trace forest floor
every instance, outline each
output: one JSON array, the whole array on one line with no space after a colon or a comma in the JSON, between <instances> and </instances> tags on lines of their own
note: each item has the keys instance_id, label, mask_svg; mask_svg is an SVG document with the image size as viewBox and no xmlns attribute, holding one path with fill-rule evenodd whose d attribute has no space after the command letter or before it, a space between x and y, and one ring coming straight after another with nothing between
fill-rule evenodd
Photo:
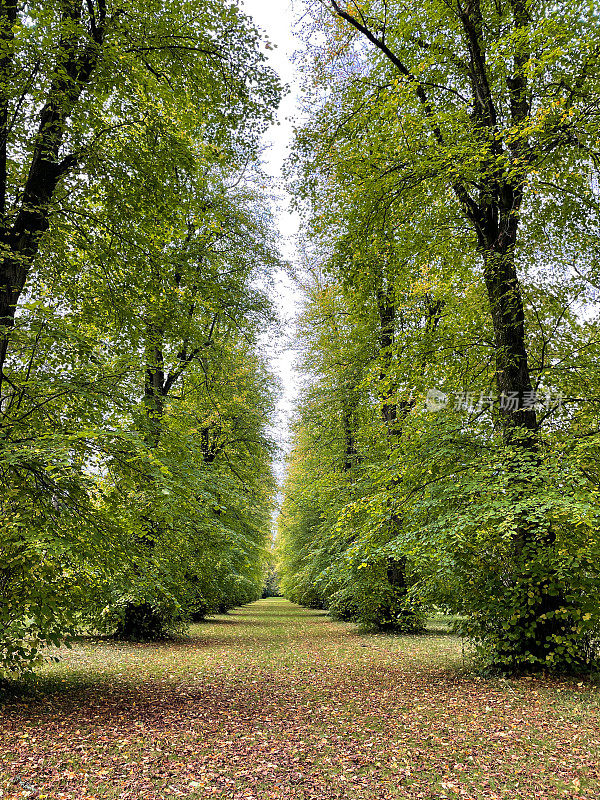
<instances>
[{"instance_id":1,"label":"forest floor","mask_svg":"<svg viewBox=\"0 0 600 800\"><path fill-rule=\"evenodd\" d=\"M540 679L484 680L466 671L460 641L441 626L417 637L361 634L353 624L331 622L322 612L306 610L279 599L268 599L192 627L189 639L161 644L127 644L98 640L80 641L59 663L45 668L34 695L8 698L0 710L0 798L50 798L54 800L122 798L216 798L220 800L390 800L394 798L497 800L597 799L600 795L600 689L585 682Z\"/></svg>"}]
</instances>

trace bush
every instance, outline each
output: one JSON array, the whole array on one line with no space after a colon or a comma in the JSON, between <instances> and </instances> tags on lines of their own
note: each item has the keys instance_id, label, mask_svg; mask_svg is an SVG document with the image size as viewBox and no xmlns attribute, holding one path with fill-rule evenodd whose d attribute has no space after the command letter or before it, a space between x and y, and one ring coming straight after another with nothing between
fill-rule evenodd
<instances>
[{"instance_id":1,"label":"bush","mask_svg":"<svg viewBox=\"0 0 600 800\"><path fill-rule=\"evenodd\" d=\"M510 673L542 670L563 673L579 673L595 669L600 655L600 612L597 600L599 576L595 565L585 558L555 547L527 548L521 556L513 560L512 569L498 574L491 571L472 577L471 594L462 607L470 616L454 625L457 630L475 642L480 663L485 670Z\"/></svg>"}]
</instances>

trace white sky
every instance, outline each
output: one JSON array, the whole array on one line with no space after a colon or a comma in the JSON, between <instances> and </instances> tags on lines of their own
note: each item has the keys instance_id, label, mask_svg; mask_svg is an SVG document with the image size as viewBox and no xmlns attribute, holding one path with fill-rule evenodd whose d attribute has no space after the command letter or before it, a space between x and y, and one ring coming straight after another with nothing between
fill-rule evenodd
<instances>
[{"instance_id":1,"label":"white sky","mask_svg":"<svg viewBox=\"0 0 600 800\"><path fill-rule=\"evenodd\" d=\"M283 100L278 112L279 125L271 127L265 138L264 167L272 178L280 200L277 205L277 222L279 230L279 247L284 257L292 263L297 259L293 239L298 230L299 220L288 208L288 198L282 183L282 165L287 156L292 136L293 121L298 116L296 71L291 60L294 52L301 47L300 41L293 36L293 29L302 0L241 0L242 8L265 33L274 49L264 49L271 65L279 75L282 82L289 85L290 91ZM294 354L290 348L294 319L299 309L301 299L297 288L285 271L277 275L273 298L284 324L285 337L278 343L265 343L269 348L272 369L278 375L282 385L282 395L278 403L275 436L285 449L288 442L288 421L293 408L298 386L298 377L293 368ZM281 459L276 465L276 472L280 481L283 477L284 463Z\"/></svg>"}]
</instances>

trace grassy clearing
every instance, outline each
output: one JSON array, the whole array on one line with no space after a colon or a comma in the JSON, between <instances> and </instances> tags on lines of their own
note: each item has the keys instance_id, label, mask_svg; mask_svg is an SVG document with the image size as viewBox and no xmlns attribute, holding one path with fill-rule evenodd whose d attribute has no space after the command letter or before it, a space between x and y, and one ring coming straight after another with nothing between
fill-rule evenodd
<instances>
[{"instance_id":1,"label":"grassy clearing","mask_svg":"<svg viewBox=\"0 0 600 800\"><path fill-rule=\"evenodd\" d=\"M542 800L560 798L595 800L600 796L599 689L585 683L536 679L486 681L465 672L460 640L449 634L444 620L433 620L429 633L419 637L364 635L351 624L331 622L322 612L301 609L282 599L264 600L192 628L190 638L173 643L132 645L102 641L83 641L65 653L62 663L46 667L33 697L6 698L0 720L0 788L3 798L34 797L64 800L75 798L218 798L224 800L299 800L408 798L482 800Z\"/></svg>"}]
</instances>

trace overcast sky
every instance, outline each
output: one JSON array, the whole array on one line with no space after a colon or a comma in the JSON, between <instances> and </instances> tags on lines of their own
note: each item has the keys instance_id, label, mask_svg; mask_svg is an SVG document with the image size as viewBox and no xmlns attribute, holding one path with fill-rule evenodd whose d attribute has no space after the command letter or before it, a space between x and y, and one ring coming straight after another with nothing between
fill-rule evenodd
<instances>
[{"instance_id":1,"label":"overcast sky","mask_svg":"<svg viewBox=\"0 0 600 800\"><path fill-rule=\"evenodd\" d=\"M293 239L298 227L298 219L289 211L287 198L281 179L282 166L288 152L292 134L293 121L298 115L296 73L292 60L293 53L300 47L300 42L293 36L293 28L302 0L241 0L245 11L265 33L273 48L265 50L271 64L285 84L289 85L290 91L281 104L278 113L278 125L271 128L265 138L265 151L263 159L266 171L272 176L280 200L277 204L277 222L279 230L279 246L285 258L293 262L296 258ZM271 364L282 382L283 393L278 404L278 416L275 433L278 440L285 446L288 434L287 425L293 407L298 385L298 377L293 368L294 353L288 347L288 342L283 340L274 346L270 344ZM293 329L293 321L299 307L298 291L286 273L279 273L273 298L284 321L284 328L290 337ZM278 478L282 478L283 464L280 460L277 465Z\"/></svg>"}]
</instances>

